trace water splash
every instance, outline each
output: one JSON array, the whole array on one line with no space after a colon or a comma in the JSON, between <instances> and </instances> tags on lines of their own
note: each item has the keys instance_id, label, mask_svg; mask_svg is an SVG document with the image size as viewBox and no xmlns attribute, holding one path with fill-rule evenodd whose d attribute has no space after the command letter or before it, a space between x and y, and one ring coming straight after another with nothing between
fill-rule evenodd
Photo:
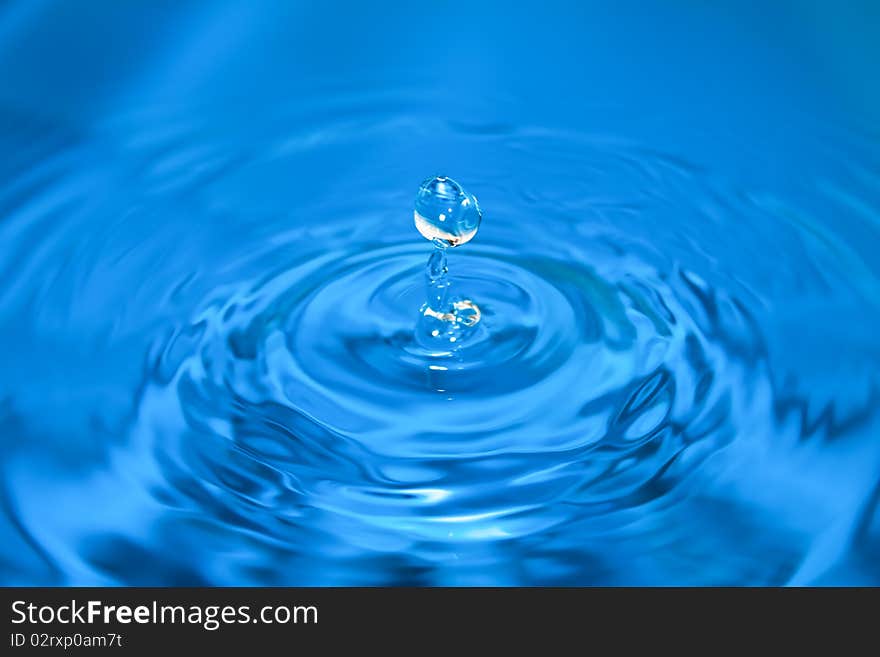
<instances>
[{"instance_id":1,"label":"water splash","mask_svg":"<svg viewBox=\"0 0 880 657\"><path fill-rule=\"evenodd\" d=\"M436 176L423 181L417 194L414 213L415 224L420 233L434 245L434 250L428 260L425 270L425 301L420 310L421 316L417 330L423 345L433 348L432 341L442 340L459 347L468 330L480 322L482 315L479 307L470 299L458 297L451 292L452 283L449 277L446 250L469 242L477 233L482 217L477 198L467 192L460 184L446 176Z\"/></svg>"}]
</instances>

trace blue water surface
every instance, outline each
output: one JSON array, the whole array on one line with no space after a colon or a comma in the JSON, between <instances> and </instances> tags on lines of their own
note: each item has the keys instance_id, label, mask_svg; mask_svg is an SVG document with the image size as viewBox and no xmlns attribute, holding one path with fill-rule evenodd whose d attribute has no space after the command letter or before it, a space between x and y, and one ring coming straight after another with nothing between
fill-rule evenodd
<instances>
[{"instance_id":1,"label":"blue water surface","mask_svg":"<svg viewBox=\"0 0 880 657\"><path fill-rule=\"evenodd\" d=\"M0 12L0 583L38 585L749 585L880 584L880 84L880 12L875 2L553 2L212 3L11 1ZM426 264L433 248L412 226L419 183L433 174L452 176L478 197L484 218L475 239L448 252L449 290L478 303L482 319L463 334L422 333Z\"/></svg>"}]
</instances>

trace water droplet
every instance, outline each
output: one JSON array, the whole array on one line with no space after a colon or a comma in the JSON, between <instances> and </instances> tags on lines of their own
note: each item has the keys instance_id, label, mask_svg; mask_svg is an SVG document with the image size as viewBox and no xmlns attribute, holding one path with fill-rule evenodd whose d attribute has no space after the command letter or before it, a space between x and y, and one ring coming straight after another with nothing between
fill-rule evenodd
<instances>
[{"instance_id":1,"label":"water droplet","mask_svg":"<svg viewBox=\"0 0 880 657\"><path fill-rule=\"evenodd\" d=\"M420 186L415 205L415 224L421 234L432 242L435 248L428 260L425 270L425 302L422 307L418 333L424 345L430 347L440 340L458 347L471 330L481 320L481 311L472 300L451 294L452 282L448 274L447 247L462 245L471 240L476 233L481 220L481 214L475 197L469 194L456 182L446 177L435 177L425 180Z\"/></svg>"},{"instance_id":2,"label":"water droplet","mask_svg":"<svg viewBox=\"0 0 880 657\"><path fill-rule=\"evenodd\" d=\"M423 236L441 247L457 246L467 243L476 235L481 221L481 212L476 197L466 192L460 184L450 178L443 176L435 176L424 181L419 188L415 202L414 219L416 227Z\"/></svg>"}]
</instances>

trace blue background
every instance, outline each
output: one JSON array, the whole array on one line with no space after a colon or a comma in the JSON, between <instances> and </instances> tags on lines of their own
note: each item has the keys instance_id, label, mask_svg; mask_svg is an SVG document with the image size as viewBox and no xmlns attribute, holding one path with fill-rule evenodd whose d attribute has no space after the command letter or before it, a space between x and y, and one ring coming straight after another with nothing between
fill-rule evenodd
<instances>
[{"instance_id":1,"label":"blue background","mask_svg":"<svg viewBox=\"0 0 880 657\"><path fill-rule=\"evenodd\" d=\"M8 2L0 4L0 540L0 583L9 584L880 584L880 436L876 426L880 255L880 82L880 6L871 2L243 2ZM345 380L356 348L318 320L349 296L328 286L306 310L292 355L343 400L309 396L265 411L272 424L318 447L349 439L355 447L323 456L247 440L268 430L247 424L268 408L262 387L277 360L258 371L230 365L217 389L176 377L209 351L203 328L218 326L220 362L251 337L230 311L270 298L265 281L311 290L293 267L311 258L327 267L376 246L389 247L385 277L365 273L351 285L377 304L385 281L415 279L426 252L410 224L412 196L425 175L451 174L476 191L486 214L471 268L473 279L506 278L532 302L524 323L545 327L545 359L513 361L479 379L492 398L461 397L461 411L514 399L524 409L550 402L527 387L556 369L588 311L577 311L576 275L524 259L544 249L570 264L589 262L603 282L632 276L663 296L693 280L748 309L739 320L705 318L682 301L707 352L705 364L667 363L677 386L712 371L734 401L707 448L666 488L654 490L661 450L625 454L651 468L651 478L589 488L574 475L553 475L560 444L519 444L516 425L477 429L449 447L471 466L437 450L458 433L432 433L416 449L408 441L437 417L397 416L406 386L373 373ZM621 405L649 383L645 353L616 343L594 357L632 378L612 396L593 399L590 384L568 389L591 412L590 401ZM541 413L522 425L563 434L576 418ZM390 377L406 365L365 346L363 358ZM299 302L273 299L251 326L265 327ZM647 432L639 449L656 449L690 420ZM369 417L388 426L387 443L372 441ZM603 316L598 282L584 298ZM504 308L506 287L481 290ZM532 466L536 489L514 488ZM606 237L617 255L589 251ZM462 536L444 533L449 522L461 522ZM413 501L379 499L412 490ZM632 485L642 498L615 496ZM273 353L269 336L254 349ZM534 448L531 467L516 460ZM355 309L338 324L356 325ZM514 244L521 256L497 255Z\"/></svg>"}]
</instances>

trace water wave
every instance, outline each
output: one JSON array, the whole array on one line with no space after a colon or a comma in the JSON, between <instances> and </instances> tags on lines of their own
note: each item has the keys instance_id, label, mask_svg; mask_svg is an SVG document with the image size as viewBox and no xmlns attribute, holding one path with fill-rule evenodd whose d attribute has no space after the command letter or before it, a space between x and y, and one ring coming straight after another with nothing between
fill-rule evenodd
<instances>
[{"instance_id":1,"label":"water wave","mask_svg":"<svg viewBox=\"0 0 880 657\"><path fill-rule=\"evenodd\" d=\"M419 120L386 104L375 110L328 108L308 116L282 116L246 145L226 138L212 126L133 116L85 136L32 117L12 116L2 149L15 154L0 189L3 356L11 373L0 382L0 421L8 434L29 437L9 445L3 472L6 532L22 545L19 568L33 580L102 583L685 583L758 584L815 581L814 552L877 543L856 500L867 500L876 485L877 346L871 331L880 310L876 269L848 224L820 221L799 209L798 200L735 186L724 175L621 135L576 133L542 127ZM422 271L431 247L411 227L414 188L443 158L422 157L432 144L461 165L454 173L480 196L485 221L475 241L449 254L452 283L479 303L483 318L460 349L432 352L418 342L415 330L423 295ZM856 178L823 180L828 206L870 218L862 238L876 240L878 183L869 166L847 163ZM89 526L70 520L73 504L95 510Z\"/></svg>"}]
</instances>

